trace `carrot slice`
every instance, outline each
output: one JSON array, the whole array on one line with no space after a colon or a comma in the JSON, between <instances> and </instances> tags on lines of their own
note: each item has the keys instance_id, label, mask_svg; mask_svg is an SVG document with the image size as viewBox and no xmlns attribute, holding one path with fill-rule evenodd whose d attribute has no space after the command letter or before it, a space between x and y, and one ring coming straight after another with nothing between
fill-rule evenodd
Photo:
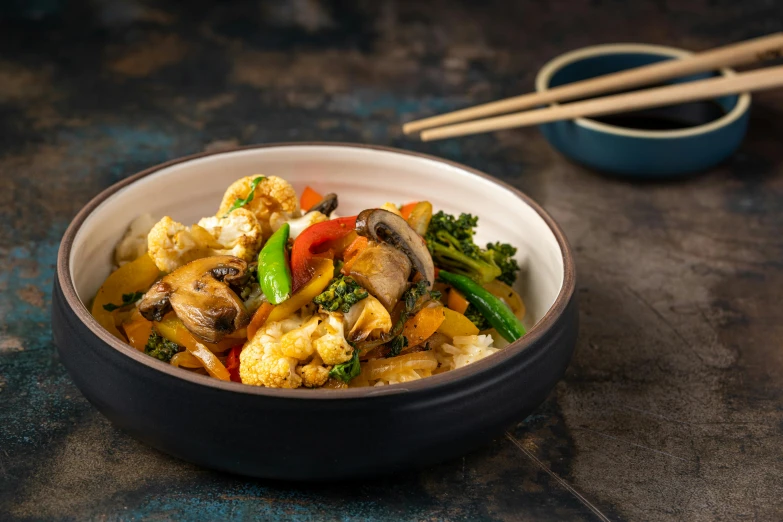
<instances>
[{"instance_id":1,"label":"carrot slice","mask_svg":"<svg viewBox=\"0 0 783 522\"><path fill-rule=\"evenodd\" d=\"M275 306L268 302L264 302L258 309L253 316L247 328L247 337L249 341L253 338L260 327L264 325L271 312L274 307Z\"/></svg>"},{"instance_id":2,"label":"carrot slice","mask_svg":"<svg viewBox=\"0 0 783 522\"><path fill-rule=\"evenodd\" d=\"M419 202L411 202L406 204L401 207L400 212L403 218L407 221L411 214L414 209Z\"/></svg>"},{"instance_id":3,"label":"carrot slice","mask_svg":"<svg viewBox=\"0 0 783 522\"><path fill-rule=\"evenodd\" d=\"M455 289L453 288L449 290L447 305L449 308L459 313L464 315L464 314L468 307L469 303L462 294L461 294Z\"/></svg>"},{"instance_id":4,"label":"carrot slice","mask_svg":"<svg viewBox=\"0 0 783 522\"><path fill-rule=\"evenodd\" d=\"M322 195L315 191L311 187L307 186L302 193L300 200L300 206L303 211L307 211L318 203L323 199Z\"/></svg>"}]
</instances>

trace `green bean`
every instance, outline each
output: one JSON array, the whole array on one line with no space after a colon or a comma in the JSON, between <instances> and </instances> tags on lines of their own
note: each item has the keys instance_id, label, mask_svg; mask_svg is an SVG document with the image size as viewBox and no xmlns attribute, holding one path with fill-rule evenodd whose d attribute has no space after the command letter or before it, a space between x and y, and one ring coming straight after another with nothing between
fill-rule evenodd
<instances>
[{"instance_id":1,"label":"green bean","mask_svg":"<svg viewBox=\"0 0 783 522\"><path fill-rule=\"evenodd\" d=\"M288 299L292 292L292 280L288 262L286 248L291 226L285 222L268 240L258 255L258 279L262 290L271 304L277 305Z\"/></svg>"},{"instance_id":2,"label":"green bean","mask_svg":"<svg viewBox=\"0 0 783 522\"><path fill-rule=\"evenodd\" d=\"M465 276L440 270L438 277L464 295L468 302L476 308L487 320L507 341L512 342L525 335L526 331L520 320L514 314L503 302L470 278Z\"/></svg>"}]
</instances>

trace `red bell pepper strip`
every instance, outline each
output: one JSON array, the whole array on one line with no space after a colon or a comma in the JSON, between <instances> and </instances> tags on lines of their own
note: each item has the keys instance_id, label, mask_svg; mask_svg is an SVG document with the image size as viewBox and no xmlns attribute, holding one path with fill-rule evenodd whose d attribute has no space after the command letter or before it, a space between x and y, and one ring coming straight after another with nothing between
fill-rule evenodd
<instances>
[{"instance_id":1,"label":"red bell pepper strip","mask_svg":"<svg viewBox=\"0 0 783 522\"><path fill-rule=\"evenodd\" d=\"M291 253L291 267L294 293L306 283L312 276L310 262L316 256L318 247L334 240L340 239L355 229L357 216L334 219L314 224L303 231L294 242Z\"/></svg>"},{"instance_id":2,"label":"red bell pepper strip","mask_svg":"<svg viewBox=\"0 0 783 522\"><path fill-rule=\"evenodd\" d=\"M239 357L244 345L239 345L234 347L230 350L228 355L226 359L226 368L230 375L231 380L237 382L242 382L239 372L240 362Z\"/></svg>"}]
</instances>

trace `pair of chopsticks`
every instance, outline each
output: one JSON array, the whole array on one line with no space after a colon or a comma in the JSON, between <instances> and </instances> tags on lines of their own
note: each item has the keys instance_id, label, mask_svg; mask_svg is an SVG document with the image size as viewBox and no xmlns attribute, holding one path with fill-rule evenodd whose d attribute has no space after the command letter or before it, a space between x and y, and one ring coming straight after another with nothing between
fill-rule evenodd
<instances>
[{"instance_id":1,"label":"pair of chopsticks","mask_svg":"<svg viewBox=\"0 0 783 522\"><path fill-rule=\"evenodd\" d=\"M509 114L503 114L528 109L551 103L567 101L603 93L629 89L687 75L783 57L783 32L721 47L684 57L564 85L541 92L530 93L411 122L403 125L403 133L408 134L420 133L421 140L427 141L577 118L599 116L707 99L726 95L770 89L783 86L783 65L765 68L747 72L597 98L544 108Z\"/></svg>"}]
</instances>

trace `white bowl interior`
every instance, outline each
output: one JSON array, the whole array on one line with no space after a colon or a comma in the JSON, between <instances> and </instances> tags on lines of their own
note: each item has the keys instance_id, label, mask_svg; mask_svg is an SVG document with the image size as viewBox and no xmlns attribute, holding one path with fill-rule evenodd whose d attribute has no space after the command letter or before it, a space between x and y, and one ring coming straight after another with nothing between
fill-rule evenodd
<instances>
[{"instance_id":1,"label":"white bowl interior","mask_svg":"<svg viewBox=\"0 0 783 522\"><path fill-rule=\"evenodd\" d=\"M158 218L167 215L187 225L216 212L224 191L230 183L241 177L255 174L274 175L287 179L300 192L307 184L322 193L335 192L339 198L338 215L347 216L388 201L398 204L425 199L431 201L435 209L451 213L468 212L480 217L477 242L497 241L508 242L518 248L517 258L522 268L516 286L527 306L526 326L530 327L540 320L554 303L563 284L564 269L562 251L551 229L536 211L510 190L455 166L418 156L368 148L325 145L297 145L241 150L208 156L172 165L145 177L111 195L89 215L75 236L70 257L71 276L80 299L87 307L111 269L114 246L134 218L147 212Z\"/></svg>"}]
</instances>

